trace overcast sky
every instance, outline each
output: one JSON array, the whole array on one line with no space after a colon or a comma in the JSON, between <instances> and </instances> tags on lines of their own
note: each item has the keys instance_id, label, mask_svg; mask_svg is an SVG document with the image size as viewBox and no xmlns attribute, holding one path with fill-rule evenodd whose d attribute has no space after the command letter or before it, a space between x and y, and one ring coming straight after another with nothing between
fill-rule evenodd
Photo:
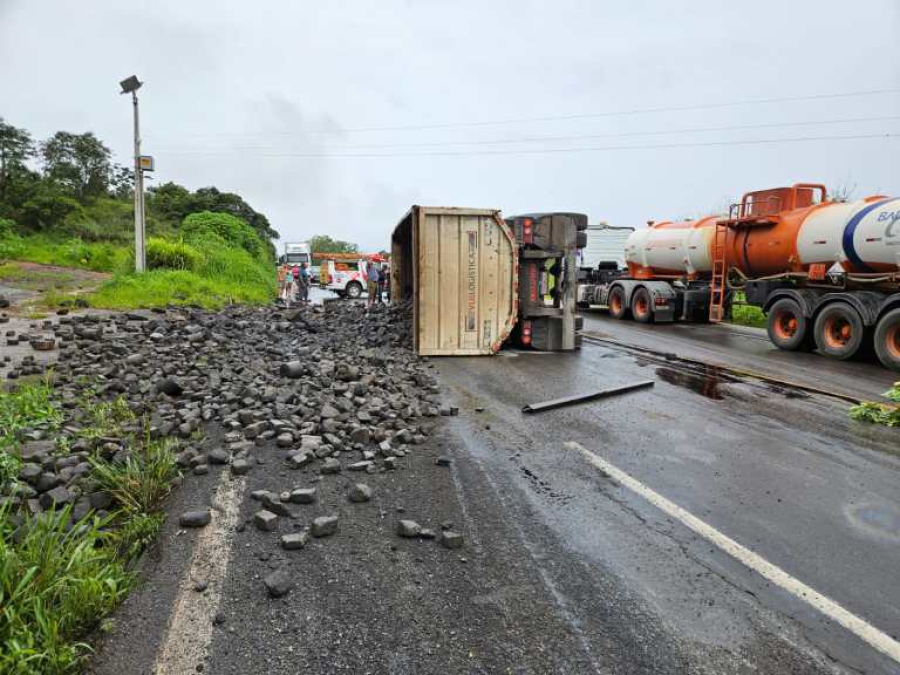
<instances>
[{"instance_id":1,"label":"overcast sky","mask_svg":"<svg viewBox=\"0 0 900 675\"><path fill-rule=\"evenodd\" d=\"M193 189L210 185L242 194L289 242L322 233L358 242L366 251L386 247L391 229L411 204L502 208L505 214L543 210L584 211L594 221L640 226L647 220L697 215L716 209L749 190L807 181L855 187L855 195L900 194L900 0L587 1L547 0L297 2L88 0L0 0L0 116L42 138L58 130L96 132L124 164L131 153L130 104L118 91L118 81L131 74L140 76L144 151L157 157L156 183L173 180ZM739 102L789 98L806 100L726 105Z\"/></svg>"}]
</instances>

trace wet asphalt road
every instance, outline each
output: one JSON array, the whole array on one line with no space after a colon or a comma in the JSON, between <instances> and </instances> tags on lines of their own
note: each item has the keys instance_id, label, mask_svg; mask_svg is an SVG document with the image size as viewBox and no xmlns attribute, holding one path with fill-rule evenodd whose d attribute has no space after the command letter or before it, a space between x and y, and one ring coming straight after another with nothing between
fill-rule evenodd
<instances>
[{"instance_id":1,"label":"wet asphalt road","mask_svg":"<svg viewBox=\"0 0 900 675\"><path fill-rule=\"evenodd\" d=\"M874 357L863 357L846 362L824 357L816 353L786 352L777 349L770 342L764 329L721 324L674 323L645 325L630 321L612 320L604 309L595 308L584 312L584 330L586 334L664 353L674 353L680 357L696 359L710 364L726 366L828 390L832 390L863 400L883 400L881 396L900 375L882 368Z\"/></svg>"},{"instance_id":2,"label":"wet asphalt road","mask_svg":"<svg viewBox=\"0 0 900 675\"><path fill-rule=\"evenodd\" d=\"M740 381L703 382L674 363L663 367L605 346L587 345L577 354L506 353L497 357L434 360L440 379L461 409L459 418L444 418L438 437L418 450L401 472L365 477L377 493L373 504L356 505L345 502L347 477L320 483L321 501L295 522L328 512L341 513L341 533L293 554L278 550L277 537L248 527L235 535L235 559L229 569L209 655L197 671L219 673L898 673L900 666L787 593L775 587L594 468L563 444L574 440L895 638L900 632L900 468L898 432L848 421L841 401ZM186 571L194 533L181 533L170 518L160 545L148 560L146 585L126 602L91 671L97 673L149 673L166 630L176 582ZM528 417L518 411L523 404L645 378L656 380L653 390ZM466 535L467 546L457 553L426 542L397 539L392 528L400 516L434 527L449 520ZM314 475L289 474L274 460L250 473L247 493L258 488L280 489L314 481ZM265 572L288 563L299 584L285 599L269 600L260 581ZM217 476L190 479L171 507L174 513L209 499ZM434 466L438 453L453 457L450 469ZM256 506L246 498L242 517L249 518ZM289 532L295 525L285 519L279 527Z\"/></svg>"},{"instance_id":3,"label":"wet asphalt road","mask_svg":"<svg viewBox=\"0 0 900 675\"><path fill-rule=\"evenodd\" d=\"M586 345L580 355L521 353L487 361L447 360L440 369L462 400L480 401L492 416L490 434L517 454L521 485L538 513L586 566L610 569L680 638L699 641L698 649L722 646L739 653L760 643L760 634L802 636L799 644L813 645L844 666L866 672L898 672L898 666L709 545L624 488L612 486L562 444L574 440L794 576L896 638L900 624L900 433L847 420L846 405L830 398L799 394L750 382L711 382L675 366L659 366L602 346ZM655 388L613 399L527 417L516 414L522 404L649 378L656 380ZM794 672L784 668L761 672Z\"/></svg>"}]
</instances>

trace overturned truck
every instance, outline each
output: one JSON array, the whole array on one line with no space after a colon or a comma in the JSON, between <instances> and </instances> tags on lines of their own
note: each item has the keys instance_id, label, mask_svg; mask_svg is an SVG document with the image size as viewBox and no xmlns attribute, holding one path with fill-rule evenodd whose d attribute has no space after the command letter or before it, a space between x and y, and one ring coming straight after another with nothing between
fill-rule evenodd
<instances>
[{"instance_id":1,"label":"overturned truck","mask_svg":"<svg viewBox=\"0 0 900 675\"><path fill-rule=\"evenodd\" d=\"M420 355L472 355L496 353L505 342L514 341L518 346L538 349L573 350L579 345L576 333L579 319L575 316L576 250L583 245L587 218L581 214L557 213L533 214L503 219L499 210L413 206L397 225L392 236L391 298L411 301L413 309L413 347Z\"/></svg>"}]
</instances>

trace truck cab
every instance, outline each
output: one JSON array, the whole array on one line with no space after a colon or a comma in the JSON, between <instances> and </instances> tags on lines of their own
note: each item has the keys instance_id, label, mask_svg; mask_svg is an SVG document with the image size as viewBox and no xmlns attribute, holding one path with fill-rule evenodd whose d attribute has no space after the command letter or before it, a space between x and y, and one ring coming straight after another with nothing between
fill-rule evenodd
<instances>
[{"instance_id":1,"label":"truck cab","mask_svg":"<svg viewBox=\"0 0 900 675\"><path fill-rule=\"evenodd\" d=\"M348 261L328 259L330 260L323 260L320 269L320 282L323 288L335 292L339 297L356 299L362 296L368 280L366 273L367 260L361 259Z\"/></svg>"},{"instance_id":2,"label":"truck cab","mask_svg":"<svg viewBox=\"0 0 900 675\"><path fill-rule=\"evenodd\" d=\"M278 258L279 265L287 264L291 266L297 265L298 266L302 263L306 263L308 267L311 262L311 254L309 244L305 242L297 242L293 243L284 243L285 253Z\"/></svg>"}]
</instances>

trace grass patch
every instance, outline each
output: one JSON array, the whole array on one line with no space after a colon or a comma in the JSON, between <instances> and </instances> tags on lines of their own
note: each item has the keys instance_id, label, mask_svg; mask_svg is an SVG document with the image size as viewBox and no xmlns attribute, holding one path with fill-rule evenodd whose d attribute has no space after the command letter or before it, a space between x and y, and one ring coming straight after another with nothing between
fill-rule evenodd
<instances>
[{"instance_id":1,"label":"grass patch","mask_svg":"<svg viewBox=\"0 0 900 675\"><path fill-rule=\"evenodd\" d=\"M93 518L69 528L69 509L27 518L17 526L7 511L0 512L0 667L2 673L61 675L75 672L90 647L78 638L97 625L100 619L114 609L125 596L134 580L120 557L113 534L104 529L108 522Z\"/></svg>"},{"instance_id":2,"label":"grass patch","mask_svg":"<svg viewBox=\"0 0 900 675\"><path fill-rule=\"evenodd\" d=\"M196 305L214 310L230 304L266 304L274 298L274 274L270 284L261 285L226 279L204 277L197 273L179 270L153 270L140 275L132 274L116 276L89 297L92 307L119 309L145 308L164 306L171 304L186 305Z\"/></svg>"},{"instance_id":3,"label":"grass patch","mask_svg":"<svg viewBox=\"0 0 900 675\"><path fill-rule=\"evenodd\" d=\"M24 382L12 391L0 391L0 453L12 452L17 449L19 432L26 428L41 427L47 430L54 430L62 423L63 416L53 399L53 393L49 378L35 382Z\"/></svg>"},{"instance_id":4,"label":"grass patch","mask_svg":"<svg viewBox=\"0 0 900 675\"><path fill-rule=\"evenodd\" d=\"M900 427L900 405L884 404L873 402L864 402L851 408L849 414L852 419L872 423L884 425L890 427ZM900 403L900 381L897 381L889 391L884 392L883 396L896 403Z\"/></svg>"},{"instance_id":5,"label":"grass patch","mask_svg":"<svg viewBox=\"0 0 900 675\"><path fill-rule=\"evenodd\" d=\"M142 442L138 443L128 458L122 463L118 463L95 459L91 461L94 469L93 476L101 489L109 493L120 507L125 520L156 512L171 490L171 486L179 474L175 461L174 444L166 440L151 440L145 437Z\"/></svg>"},{"instance_id":6,"label":"grass patch","mask_svg":"<svg viewBox=\"0 0 900 675\"><path fill-rule=\"evenodd\" d=\"M78 423L83 425L77 436L90 439L113 435L126 439L127 459L116 462L89 457L94 469L92 479L113 498L115 511L103 519L92 515L72 524L70 508L33 516L25 510L15 513L13 501L0 502L0 673L28 675L68 675L78 671L91 648L83 639L123 600L135 581L130 569L134 561L154 539L165 518L159 508L179 476L175 460L175 445L165 439L150 439L148 432L139 433L135 416L123 398L100 402L87 390ZM52 432L65 420L55 400L49 380L19 385L14 391L0 393L0 486L10 493L21 465L16 454L21 431L38 427Z\"/></svg>"},{"instance_id":7,"label":"grass patch","mask_svg":"<svg viewBox=\"0 0 900 675\"><path fill-rule=\"evenodd\" d=\"M131 251L127 246L104 242L87 242L77 237L61 241L58 237L51 237L44 235L13 236L0 239L0 260L15 260L84 269L101 272L114 272L125 268Z\"/></svg>"}]
</instances>

